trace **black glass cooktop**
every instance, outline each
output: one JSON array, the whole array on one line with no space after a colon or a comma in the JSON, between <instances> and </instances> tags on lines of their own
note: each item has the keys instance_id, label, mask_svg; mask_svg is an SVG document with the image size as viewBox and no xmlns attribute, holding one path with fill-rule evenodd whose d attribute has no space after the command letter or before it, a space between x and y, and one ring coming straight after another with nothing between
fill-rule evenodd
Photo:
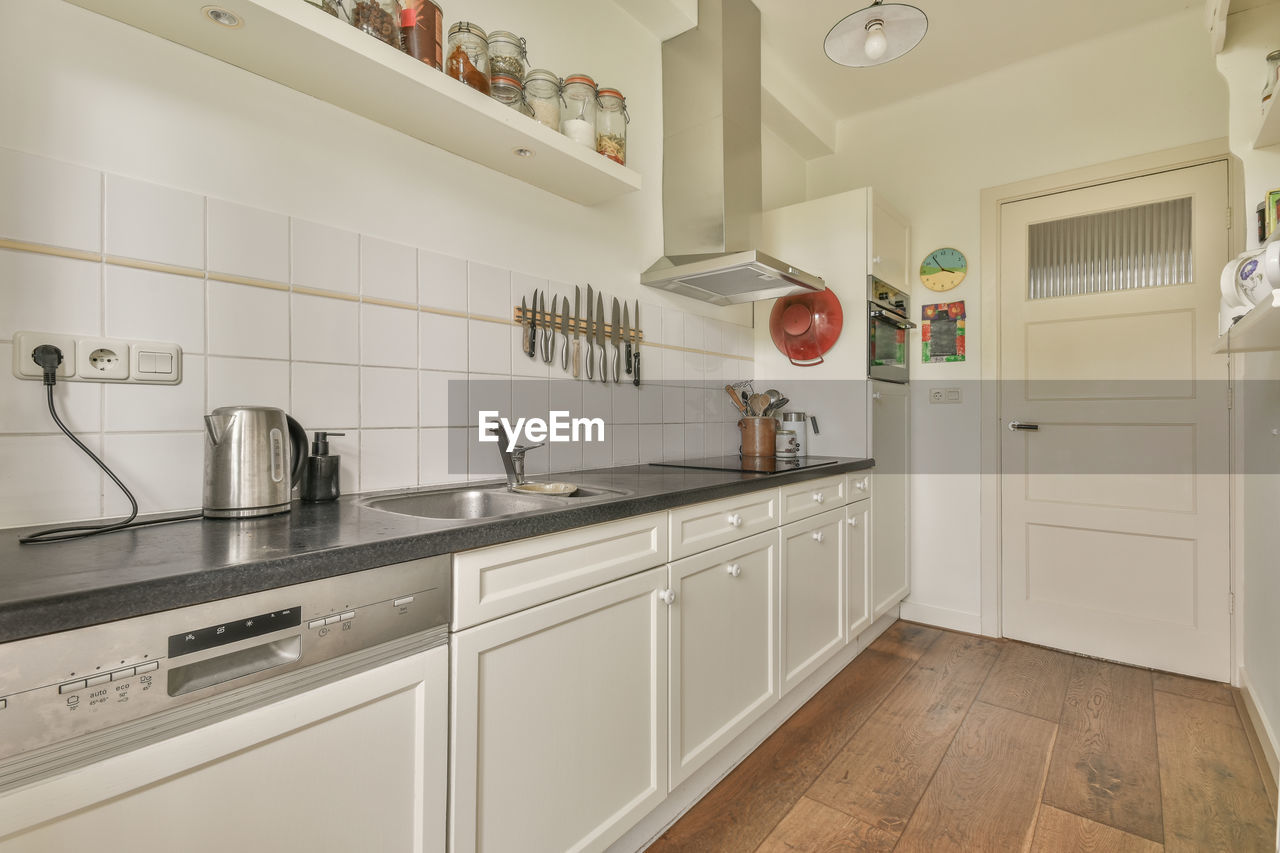
<instances>
[{"instance_id":1,"label":"black glass cooktop","mask_svg":"<svg viewBox=\"0 0 1280 853\"><path fill-rule=\"evenodd\" d=\"M775 457L743 457L736 454L732 455L649 463L653 466L735 471L750 473L775 474L833 464L842 460L832 457L810 456L787 459L779 459Z\"/></svg>"}]
</instances>

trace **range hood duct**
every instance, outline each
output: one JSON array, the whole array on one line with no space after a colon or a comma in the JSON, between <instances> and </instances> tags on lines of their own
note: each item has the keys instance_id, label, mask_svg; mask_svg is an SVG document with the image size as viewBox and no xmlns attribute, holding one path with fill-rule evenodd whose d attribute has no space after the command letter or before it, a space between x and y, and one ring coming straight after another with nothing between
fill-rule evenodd
<instances>
[{"instance_id":1,"label":"range hood duct","mask_svg":"<svg viewBox=\"0 0 1280 853\"><path fill-rule=\"evenodd\" d=\"M723 306L772 298L796 292L825 290L822 279L756 250L751 243L752 221L762 210L760 13L751 0L698 0L699 26L662 43L664 132L663 207L665 255L641 275L641 283Z\"/></svg>"}]
</instances>

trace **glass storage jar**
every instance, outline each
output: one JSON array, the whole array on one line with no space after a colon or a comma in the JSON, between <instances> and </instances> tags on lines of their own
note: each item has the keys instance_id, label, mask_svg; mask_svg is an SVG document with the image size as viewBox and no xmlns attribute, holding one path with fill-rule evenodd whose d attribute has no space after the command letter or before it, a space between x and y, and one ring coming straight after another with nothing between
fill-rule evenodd
<instances>
[{"instance_id":1,"label":"glass storage jar","mask_svg":"<svg viewBox=\"0 0 1280 853\"><path fill-rule=\"evenodd\" d=\"M601 88L598 92L598 109L596 119L596 151L623 166L626 161L626 149L627 127L629 120L624 97L618 90L610 88Z\"/></svg>"},{"instance_id":2,"label":"glass storage jar","mask_svg":"<svg viewBox=\"0 0 1280 853\"><path fill-rule=\"evenodd\" d=\"M562 82L558 76L545 69L534 69L527 74L524 81L525 98L531 109L533 117L540 123L558 132L560 128L562 97Z\"/></svg>"},{"instance_id":3,"label":"glass storage jar","mask_svg":"<svg viewBox=\"0 0 1280 853\"><path fill-rule=\"evenodd\" d=\"M488 37L489 69L490 76L501 74L522 81L527 69L527 56L525 40L509 32L503 31L494 31Z\"/></svg>"},{"instance_id":4,"label":"glass storage jar","mask_svg":"<svg viewBox=\"0 0 1280 853\"><path fill-rule=\"evenodd\" d=\"M400 20L401 8L397 0L343 0L342 7L347 13L346 18L353 26L399 49L400 45Z\"/></svg>"},{"instance_id":5,"label":"glass storage jar","mask_svg":"<svg viewBox=\"0 0 1280 853\"><path fill-rule=\"evenodd\" d=\"M452 25L449 31L446 52L445 70L448 75L485 94L490 94L488 51L486 32L470 22L461 21Z\"/></svg>"},{"instance_id":6,"label":"glass storage jar","mask_svg":"<svg viewBox=\"0 0 1280 853\"><path fill-rule=\"evenodd\" d=\"M491 97L513 108L525 115L532 117L532 111L526 101L522 83L515 78L504 74L492 74L491 79Z\"/></svg>"},{"instance_id":7,"label":"glass storage jar","mask_svg":"<svg viewBox=\"0 0 1280 853\"><path fill-rule=\"evenodd\" d=\"M571 140L592 149L596 147L596 135L595 131L596 117L597 92L594 80L585 75L571 75L565 78L563 90L564 107L561 112L561 132Z\"/></svg>"},{"instance_id":8,"label":"glass storage jar","mask_svg":"<svg viewBox=\"0 0 1280 853\"><path fill-rule=\"evenodd\" d=\"M402 38L402 46L405 52L436 69L443 68L443 42L442 12L440 7L430 0L404 0L404 7L401 13L400 21Z\"/></svg>"}]
</instances>

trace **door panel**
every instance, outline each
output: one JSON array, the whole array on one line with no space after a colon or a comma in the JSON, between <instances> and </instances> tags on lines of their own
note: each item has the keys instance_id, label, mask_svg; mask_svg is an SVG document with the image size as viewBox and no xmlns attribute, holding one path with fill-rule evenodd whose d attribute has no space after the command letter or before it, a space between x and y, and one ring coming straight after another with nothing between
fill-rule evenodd
<instances>
[{"instance_id":1,"label":"door panel","mask_svg":"<svg viewBox=\"0 0 1280 853\"><path fill-rule=\"evenodd\" d=\"M1036 424L1039 430L1001 430L1002 627L1005 636L1129 663L1222 680L1230 677L1228 443L1225 358L1211 354L1217 335L1218 274L1227 257L1227 167L1218 162L1005 204L1001 210L1000 410L1002 421ZM1031 225L1190 196L1192 202L1190 281L1180 283L1163 269L1147 284L1139 273L1153 265L1148 254L1135 261L1122 289L1033 298L1028 287L1028 248ZM1109 246L1140 245L1144 235L1089 233ZM1088 266L1071 266L1071 247L1056 247L1073 276L1088 278Z\"/></svg>"}]
</instances>

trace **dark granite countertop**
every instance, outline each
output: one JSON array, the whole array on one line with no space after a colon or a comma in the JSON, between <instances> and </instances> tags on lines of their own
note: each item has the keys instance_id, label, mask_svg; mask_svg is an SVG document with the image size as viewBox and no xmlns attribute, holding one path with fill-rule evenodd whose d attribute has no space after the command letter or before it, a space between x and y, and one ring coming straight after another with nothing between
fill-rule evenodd
<instances>
[{"instance_id":1,"label":"dark granite countertop","mask_svg":"<svg viewBox=\"0 0 1280 853\"><path fill-rule=\"evenodd\" d=\"M0 530L0 643L261 591L434 555L450 553L725 497L739 493L873 467L872 459L841 459L829 465L774 475L639 465L565 474L563 479L580 484L630 492L626 496L587 500L582 504L492 519L453 521L417 518L363 506L369 495L344 496L335 502L320 504L295 503L291 513L249 520L191 520L143 527L67 542L20 546L17 538L38 528Z\"/></svg>"}]
</instances>

